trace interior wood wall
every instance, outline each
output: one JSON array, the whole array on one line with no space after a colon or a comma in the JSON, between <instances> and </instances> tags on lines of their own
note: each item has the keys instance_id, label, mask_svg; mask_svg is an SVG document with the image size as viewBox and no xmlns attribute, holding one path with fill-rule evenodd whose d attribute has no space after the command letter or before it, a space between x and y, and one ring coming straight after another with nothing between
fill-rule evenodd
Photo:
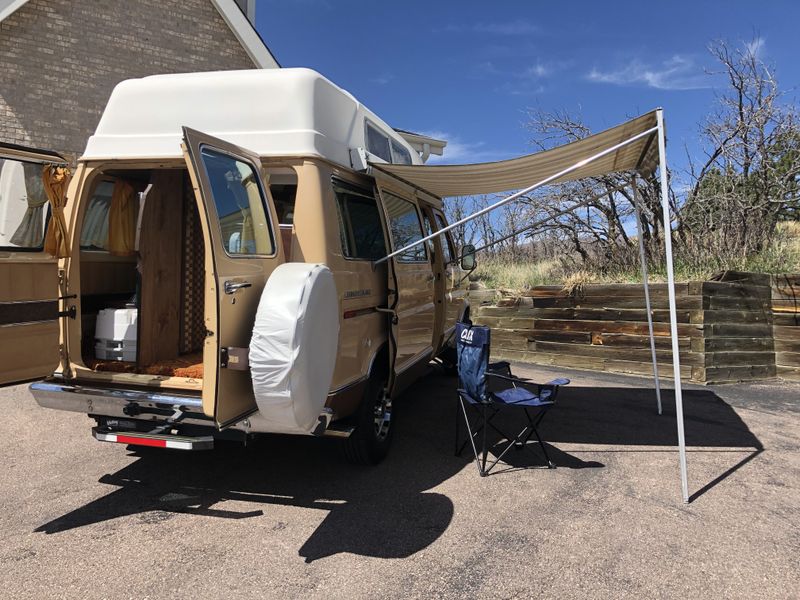
<instances>
[{"instance_id":1,"label":"interior wood wall","mask_svg":"<svg viewBox=\"0 0 800 600\"><path fill-rule=\"evenodd\" d=\"M138 345L138 362L140 366L146 366L160 360L170 360L179 357L182 277L183 197L183 172L179 170L158 170L153 172L151 182L153 186L148 195L143 209L139 245L141 282Z\"/></svg>"}]
</instances>

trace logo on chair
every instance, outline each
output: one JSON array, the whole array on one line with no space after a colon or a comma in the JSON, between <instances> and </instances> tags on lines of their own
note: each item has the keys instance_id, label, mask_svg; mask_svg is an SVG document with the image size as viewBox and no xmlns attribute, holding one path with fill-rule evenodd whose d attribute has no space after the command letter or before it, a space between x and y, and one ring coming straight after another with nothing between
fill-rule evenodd
<instances>
[{"instance_id":1,"label":"logo on chair","mask_svg":"<svg viewBox=\"0 0 800 600\"><path fill-rule=\"evenodd\" d=\"M469 329L463 329L460 337L461 341L466 342L472 342L473 340L473 330Z\"/></svg>"}]
</instances>

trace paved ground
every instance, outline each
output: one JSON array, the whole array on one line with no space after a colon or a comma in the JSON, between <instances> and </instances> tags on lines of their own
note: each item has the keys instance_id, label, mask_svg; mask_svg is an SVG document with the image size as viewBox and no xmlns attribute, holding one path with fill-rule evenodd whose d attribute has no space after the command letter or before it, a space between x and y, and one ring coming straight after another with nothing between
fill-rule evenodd
<instances>
[{"instance_id":1,"label":"paved ground","mask_svg":"<svg viewBox=\"0 0 800 600\"><path fill-rule=\"evenodd\" d=\"M773 384L693 389L687 393L686 406L692 504L684 505L679 498L677 455L668 446L676 440L672 401L659 418L646 380L573 372L572 383L542 429L558 464L557 470L526 469L525 453L513 453L517 467L482 480L469 460L452 456L454 379L434 373L417 384L402 400L393 455L377 469L346 466L329 440L272 437L256 448L198 453L128 452L124 446L94 442L87 417L38 408L24 386L0 390L0 457L0 586L8 598L46 598L483 597L652 597L797 598L800 583L800 385ZM517 373L547 378L545 369L517 368Z\"/></svg>"}]
</instances>

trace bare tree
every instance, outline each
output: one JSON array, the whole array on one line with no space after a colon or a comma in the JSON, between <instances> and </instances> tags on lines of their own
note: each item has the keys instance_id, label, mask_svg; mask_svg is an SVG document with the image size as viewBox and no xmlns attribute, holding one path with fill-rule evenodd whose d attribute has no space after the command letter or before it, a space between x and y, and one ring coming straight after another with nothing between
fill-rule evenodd
<instances>
[{"instance_id":1,"label":"bare tree","mask_svg":"<svg viewBox=\"0 0 800 600\"><path fill-rule=\"evenodd\" d=\"M681 212L682 225L692 231L691 249L696 253L689 258L696 260L703 256L713 255L721 263L741 263L764 249L770 240L780 219L796 218L798 206L798 175L800 171L800 133L795 105L784 101L772 67L761 59L759 39L734 47L724 41L714 41L708 49L723 69L713 75L723 75L727 83L725 91L717 96L717 106L701 126L701 138L705 146L703 162L690 161L690 189Z\"/></svg>"}]
</instances>

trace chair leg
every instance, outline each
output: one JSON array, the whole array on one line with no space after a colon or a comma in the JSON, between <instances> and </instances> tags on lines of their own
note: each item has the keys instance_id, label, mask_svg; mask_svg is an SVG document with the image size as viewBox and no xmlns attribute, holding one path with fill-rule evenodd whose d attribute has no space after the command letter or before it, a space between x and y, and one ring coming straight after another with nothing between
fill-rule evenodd
<instances>
[{"instance_id":1,"label":"chair leg","mask_svg":"<svg viewBox=\"0 0 800 600\"><path fill-rule=\"evenodd\" d=\"M487 460L488 450L486 446L486 434L488 427L487 428L486 411L486 406L484 403L482 412L483 414L483 427L482 438L483 460L482 468L480 469L481 475L485 477L488 473L486 470L486 464Z\"/></svg>"},{"instance_id":2,"label":"chair leg","mask_svg":"<svg viewBox=\"0 0 800 600\"><path fill-rule=\"evenodd\" d=\"M460 421L461 417L459 407L461 400L460 395L457 394L456 402L455 406L456 410L455 421L455 444L454 448L455 452L455 456L460 456L461 452L459 448Z\"/></svg>"},{"instance_id":3,"label":"chair leg","mask_svg":"<svg viewBox=\"0 0 800 600\"><path fill-rule=\"evenodd\" d=\"M485 465L485 459L482 467L479 453L475 441L475 437L478 432L473 432L470 423L463 398L459 395L459 402L463 416L464 416L468 439L472 447L475 458L476 465L481 476L486 476Z\"/></svg>"},{"instance_id":4,"label":"chair leg","mask_svg":"<svg viewBox=\"0 0 800 600\"><path fill-rule=\"evenodd\" d=\"M536 437L537 441L548 464L548 468L553 469L556 465L551 460L544 444L538 432L538 426L541 422L546 412L546 410L541 411L535 420L531 418L530 414L526 407L525 413L530 425L530 430L525 440L526 445L532 432Z\"/></svg>"}]
</instances>

